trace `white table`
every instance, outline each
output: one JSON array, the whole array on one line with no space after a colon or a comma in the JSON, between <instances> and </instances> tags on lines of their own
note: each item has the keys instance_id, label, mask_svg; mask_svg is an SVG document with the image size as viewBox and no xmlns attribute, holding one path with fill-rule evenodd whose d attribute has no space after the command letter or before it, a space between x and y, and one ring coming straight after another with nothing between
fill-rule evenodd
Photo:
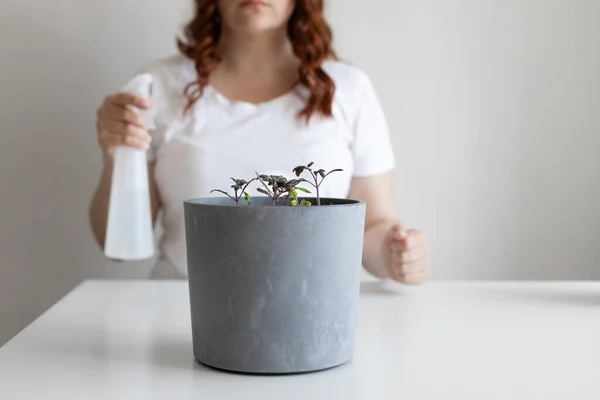
<instances>
[{"instance_id":1,"label":"white table","mask_svg":"<svg viewBox=\"0 0 600 400\"><path fill-rule=\"evenodd\" d=\"M0 399L224 399L228 400L269 399L285 400L408 399L511 399L600 399L600 283L434 283L418 288L404 288L369 282L363 283L356 357L352 362L340 368L313 374L281 377L247 376L219 372L196 364L192 355L187 284L183 282L116 282L88 281L72 292L0 350Z\"/></svg>"}]
</instances>

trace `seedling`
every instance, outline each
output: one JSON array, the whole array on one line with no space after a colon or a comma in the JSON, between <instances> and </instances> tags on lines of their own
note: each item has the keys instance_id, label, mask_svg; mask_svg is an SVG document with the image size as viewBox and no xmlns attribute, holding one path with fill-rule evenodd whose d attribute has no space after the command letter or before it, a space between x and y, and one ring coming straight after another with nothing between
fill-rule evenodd
<instances>
[{"instance_id":1,"label":"seedling","mask_svg":"<svg viewBox=\"0 0 600 400\"><path fill-rule=\"evenodd\" d=\"M311 193L307 189L296 186L304 180L300 179L295 179L291 180L279 175L261 175L257 173L257 178L263 187L257 189L257 191L268 196L274 206L278 205L282 199L289 199L289 204L298 206L297 191L301 191L307 193Z\"/></svg>"},{"instance_id":2,"label":"seedling","mask_svg":"<svg viewBox=\"0 0 600 400\"><path fill-rule=\"evenodd\" d=\"M250 206L251 202L251 199L249 195L246 191L247 187L257 178L251 179L253 180L247 181L242 179L238 179L230 178L235 183L231 187L234 191L234 195L232 196L225 191L216 189L211 191L211 193L216 192L221 193L225 195L234 201L236 205L239 205L239 201L241 200L242 196Z\"/></svg>"},{"instance_id":3,"label":"seedling","mask_svg":"<svg viewBox=\"0 0 600 400\"><path fill-rule=\"evenodd\" d=\"M273 206L279 205L282 200L287 200L288 205L293 206L312 206L311 202L304 199L299 201L298 196L298 192L311 193L310 191L298 185L304 181L315 188L317 205L321 206L320 189L323 182L331 173L344 171L341 169L335 169L328 172L322 169L317 170L313 170L314 163L312 162L305 166L299 166L293 169L293 171L298 179L289 180L285 177L280 175L261 175L256 171L256 178L249 180L231 178L234 183L231 187L234 192L233 196L223 190L215 189L210 192L212 193L217 192L226 195L238 205L242 197L250 205L252 200L246 190L252 182L257 181L261 183L262 187L257 188L257 191L269 197ZM307 170L311 174L312 182L300 176Z\"/></svg>"},{"instance_id":4,"label":"seedling","mask_svg":"<svg viewBox=\"0 0 600 400\"><path fill-rule=\"evenodd\" d=\"M293 171L298 178L302 175L304 171L308 171L312 178L312 182L303 178L299 178L301 182L305 182L309 184L315 188L316 192L316 197L317 205L320 206L321 205L320 192L320 187L326 177L335 172L342 172L342 169L335 169L328 172L322 169L314 171L312 168L315 162L311 162L306 166L300 166L296 167Z\"/></svg>"}]
</instances>

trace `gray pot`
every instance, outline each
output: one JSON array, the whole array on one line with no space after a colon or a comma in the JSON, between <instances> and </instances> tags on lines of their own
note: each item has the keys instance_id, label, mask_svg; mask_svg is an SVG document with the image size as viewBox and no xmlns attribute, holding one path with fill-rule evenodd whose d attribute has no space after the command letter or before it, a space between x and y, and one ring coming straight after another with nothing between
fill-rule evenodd
<instances>
[{"instance_id":1,"label":"gray pot","mask_svg":"<svg viewBox=\"0 0 600 400\"><path fill-rule=\"evenodd\" d=\"M365 219L365 204L354 200L322 199L323 205L307 207L272 206L266 197L254 198L251 206L244 205L236 206L228 198L206 198L187 201L184 205L194 356L199 362L220 369L249 373L280 374L316 371L341 365L352 359L354 351Z\"/></svg>"}]
</instances>

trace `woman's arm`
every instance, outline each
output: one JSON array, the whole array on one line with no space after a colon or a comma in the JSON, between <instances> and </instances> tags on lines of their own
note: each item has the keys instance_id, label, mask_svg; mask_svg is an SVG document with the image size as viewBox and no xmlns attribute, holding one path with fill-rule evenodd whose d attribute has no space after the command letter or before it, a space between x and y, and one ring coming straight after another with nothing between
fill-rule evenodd
<instances>
[{"instance_id":1,"label":"woman's arm","mask_svg":"<svg viewBox=\"0 0 600 400\"><path fill-rule=\"evenodd\" d=\"M113 169L113 163L110 157L106 155L103 169L95 192L90 206L89 213L91 227L97 243L102 249L104 246L108 216L111 185ZM160 199L154 175L154 164L149 162L148 169L150 194L152 218L153 223L155 223L160 207Z\"/></svg>"},{"instance_id":2,"label":"woman's arm","mask_svg":"<svg viewBox=\"0 0 600 400\"><path fill-rule=\"evenodd\" d=\"M365 178L353 178L349 198L365 201L367 205L363 257L363 264L370 273L380 278L390 278L402 283L413 284L421 284L430 278L430 248L423 233L416 230L406 230L401 223L396 212L394 201L393 173L390 172L382 175Z\"/></svg>"}]
</instances>

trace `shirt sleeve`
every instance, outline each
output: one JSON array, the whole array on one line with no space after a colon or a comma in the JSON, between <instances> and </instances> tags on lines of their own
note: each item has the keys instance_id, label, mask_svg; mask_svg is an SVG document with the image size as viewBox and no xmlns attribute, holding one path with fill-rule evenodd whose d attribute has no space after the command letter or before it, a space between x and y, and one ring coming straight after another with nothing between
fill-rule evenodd
<instances>
[{"instance_id":1,"label":"shirt sleeve","mask_svg":"<svg viewBox=\"0 0 600 400\"><path fill-rule=\"evenodd\" d=\"M353 128L354 138L352 146L352 150L354 161L354 177L368 177L392 171L395 167L395 159L392 146L388 124L379 99L371 81L366 74L361 73L360 85L357 91L357 100L358 106Z\"/></svg>"}]
</instances>

